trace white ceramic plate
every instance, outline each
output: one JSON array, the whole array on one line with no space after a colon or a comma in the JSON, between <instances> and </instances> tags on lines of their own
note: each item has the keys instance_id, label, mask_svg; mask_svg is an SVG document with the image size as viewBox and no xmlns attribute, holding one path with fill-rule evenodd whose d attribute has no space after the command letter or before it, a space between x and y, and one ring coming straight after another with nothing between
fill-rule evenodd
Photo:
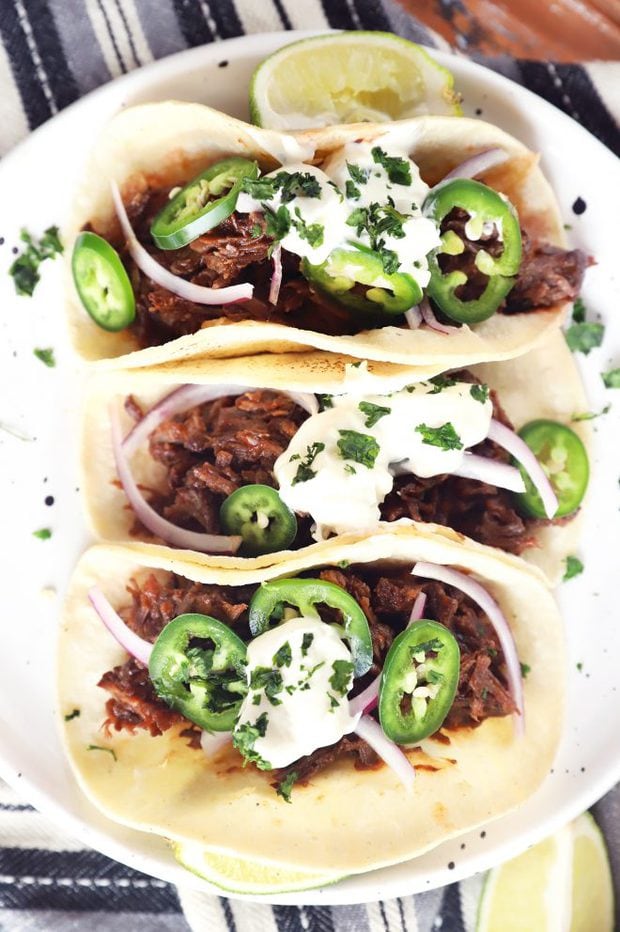
<instances>
[{"instance_id":1,"label":"white ceramic plate","mask_svg":"<svg viewBox=\"0 0 620 932\"><path fill-rule=\"evenodd\" d=\"M77 557L87 543L76 476L76 434L84 374L74 359L65 337L60 263L47 262L34 298L17 298L6 271L22 225L35 233L62 220L75 178L98 129L123 105L174 97L202 102L247 119L246 93L252 69L268 54L296 36L288 33L247 37L184 52L116 81L63 112L35 133L0 164L0 307L0 422L34 439L26 441L0 430L3 500L2 504L4 609L0 634L0 774L37 807L89 845L120 861L165 880L210 888L176 864L162 839L119 827L103 818L80 794L63 755L54 719L54 669L55 629L61 595ZM580 126L539 98L499 76L465 60L437 53L437 59L454 71L467 115L479 115L511 132L542 155L543 166L558 195L572 241L595 256L598 264L588 271L584 297L593 319L603 318L607 328L603 348L581 359L593 410L612 402L612 411L594 422L596 445L586 527L581 552L586 565L585 575L563 585L559 594L569 642L569 704L564 740L555 767L538 793L518 811L408 863L351 878L326 889L272 898L279 903L352 903L413 893L454 881L513 856L589 806L620 778L620 695L617 691L617 651L620 646L615 573L620 540L619 489L620 391L604 390L598 372L620 364L620 304L618 234L620 178L616 159ZM45 368L33 355L33 348L50 346L56 351L57 367ZM50 526L53 538L42 542L31 535L35 529ZM588 206L578 217L570 208L579 196Z\"/></svg>"}]
</instances>

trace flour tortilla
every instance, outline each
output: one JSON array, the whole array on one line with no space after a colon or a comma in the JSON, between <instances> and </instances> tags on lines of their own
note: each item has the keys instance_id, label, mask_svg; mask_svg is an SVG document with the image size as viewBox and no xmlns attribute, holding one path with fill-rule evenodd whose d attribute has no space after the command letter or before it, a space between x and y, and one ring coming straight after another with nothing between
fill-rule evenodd
<instances>
[{"instance_id":1,"label":"flour tortilla","mask_svg":"<svg viewBox=\"0 0 620 932\"><path fill-rule=\"evenodd\" d=\"M498 817L524 802L538 787L550 769L563 727L565 662L562 628L556 605L539 572L515 558L475 544L450 531L421 525L361 539L349 535L305 549L279 565L261 569L222 569L214 559L185 559L165 548L143 545L94 547L80 560L69 588L60 632L58 708L68 755L80 785L92 802L108 817L127 826L181 841L191 841L220 852L314 871L361 872L409 859L448 839ZM106 735L101 729L108 694L95 686L102 674L126 657L88 605L87 590L96 583L117 609L129 601L125 588L130 578L143 578L147 572L169 570L200 582L234 586L263 581L328 564L402 560L410 565L418 559L447 564L475 575L498 600L512 628L521 660L532 668L524 682L526 732L517 738L510 718L486 720L478 729L451 732L449 745L428 741L410 759L440 768L436 771L418 770L414 787L409 794L388 767L360 772L346 759L313 778L309 785L294 788L291 806L275 795L269 774L243 767L232 748L214 760L188 748L175 730L156 738L143 733ZM65 723L63 716L77 707L81 715ZM89 744L112 749L117 757L99 750L87 750Z\"/></svg>"},{"instance_id":2,"label":"flour tortilla","mask_svg":"<svg viewBox=\"0 0 620 932\"><path fill-rule=\"evenodd\" d=\"M196 383L327 393L341 393L351 387L369 394L398 390L412 381L409 367L375 363L353 368L351 359L316 353L291 356L264 355L234 360L211 360L206 367L196 359L154 368L102 374L94 380L85 402L82 438L82 488L87 512L94 534L109 541L126 541L129 537L135 519L122 489L117 485L109 425L110 404L118 411L125 433L133 423L122 407L126 396L132 394L146 410L181 384ZM541 417L567 422L575 412L585 410L586 405L578 372L561 332L552 334L542 347L517 360L474 367L476 374L498 391L500 402L518 430L526 422ZM539 547L528 548L524 557L542 568L555 583L563 572L566 555L574 553L581 522L578 516L562 525L540 528L537 532ZM131 459L133 475L144 488L161 488L165 478L165 469L153 460L146 446ZM283 552L262 557L268 563L277 562L287 555ZM588 428L579 423L580 434L587 435Z\"/></svg>"},{"instance_id":3,"label":"flour tortilla","mask_svg":"<svg viewBox=\"0 0 620 932\"><path fill-rule=\"evenodd\" d=\"M491 124L465 118L424 116L389 124L356 124L309 131L293 136L255 128L199 104L172 101L135 106L119 113L109 124L97 143L77 191L65 233L69 325L74 346L82 357L108 367L143 367L191 357L209 358L320 350L362 358L424 367L431 359L443 369L518 356L537 344L562 321L565 305L533 313L510 315L497 314L482 323L448 336L425 328L415 331L393 326L372 329L353 336L332 336L273 323L246 321L232 323L222 319L209 322L198 332L159 346L140 350L131 332L109 333L96 326L84 311L73 285L69 266L74 238L87 223L105 235L115 223L110 192L110 179L117 180L126 198L151 183L176 185L188 181L199 171L225 156L234 155L257 159L264 170L270 170L288 158L322 161L331 151L349 141L360 139L402 145L419 165L423 176L431 185L472 154L497 146L509 153L509 161L482 176L485 181L508 195L518 209L521 222L531 235L562 246L565 238L555 197L538 166L537 157L518 141Z\"/></svg>"}]
</instances>

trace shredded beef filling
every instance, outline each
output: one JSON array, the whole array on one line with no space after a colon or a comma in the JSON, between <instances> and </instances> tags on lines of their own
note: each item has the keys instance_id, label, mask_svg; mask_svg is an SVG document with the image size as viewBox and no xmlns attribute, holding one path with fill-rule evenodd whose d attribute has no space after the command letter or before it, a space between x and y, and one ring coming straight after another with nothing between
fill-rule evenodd
<instances>
[{"instance_id":1,"label":"shredded beef filling","mask_svg":"<svg viewBox=\"0 0 620 932\"><path fill-rule=\"evenodd\" d=\"M489 717L507 716L514 711L514 704L508 692L503 654L493 627L477 606L460 591L438 582L419 580L404 569L361 565L349 568L330 568L320 571L319 577L344 588L358 601L368 618L373 644L373 666L367 675L356 682L354 692L360 692L381 669L393 639L406 625L416 598L422 590L427 596L425 615L446 625L457 639L461 652L461 670L456 698L441 733L463 727L476 727ZM165 582L151 575L139 584L133 579L127 589L132 601L119 612L127 625L140 636L152 642L171 619L184 612L199 612L212 615L231 626L247 642L250 638L246 610L256 586L226 587L199 584L171 574ZM182 733L194 748L199 745L197 728L155 696L146 667L134 658L103 675L98 685L112 695L106 704L105 729L134 731L143 728L156 737L174 725L186 724ZM274 774L278 780L295 770L298 782L305 782L341 757L353 756L358 767L374 766L377 762L375 754L362 739L350 734L329 748L321 748Z\"/></svg>"},{"instance_id":2,"label":"shredded beef filling","mask_svg":"<svg viewBox=\"0 0 620 932\"><path fill-rule=\"evenodd\" d=\"M166 467L167 473L162 492L150 493L151 504L167 519L184 528L216 534L223 533L219 518L220 506L227 496L241 486L251 484L274 485L273 466L276 459L285 449L307 414L287 396L277 392L254 390L233 398L218 399L193 408L161 424L150 436L150 453L156 461ZM406 518L448 526L482 543L518 554L535 544L534 532L538 522L522 518L515 509L511 492L477 481L446 475L423 479L410 475L397 477L381 508L382 519L390 521ZM486 441L474 448L475 453L503 462L509 462L508 454L492 442ZM300 518L298 534L293 546L298 547L311 543L311 518ZM493 394L494 417L511 426L497 399ZM131 395L126 402L127 411L139 419L143 414ZM475 381L472 375L466 371L456 374L460 380ZM133 531L143 537L149 533L136 522Z\"/></svg>"},{"instance_id":3,"label":"shredded beef filling","mask_svg":"<svg viewBox=\"0 0 620 932\"><path fill-rule=\"evenodd\" d=\"M220 225L181 249L167 251L156 248L150 234L150 224L168 199L168 190L147 190L135 194L126 206L128 214L139 240L160 263L175 274L202 286L219 287L249 281L255 286L252 299L238 303L208 306L187 301L158 286L138 269L119 238L114 241L129 271L136 295L136 319L130 327L141 347L160 345L180 336L193 333L215 319L272 321L331 335L354 334L367 327L367 322L315 289L301 274L299 257L282 250L283 277L279 297L275 307L268 299L272 268L269 252L273 240L265 234L263 214L233 214ZM524 234L524 256L516 284L500 312L525 312L573 299L578 295L587 260L580 250L566 251L543 243L531 242ZM461 268L468 274L468 281L458 292L459 298L468 299L479 297L487 282L474 263L476 253L482 247L495 256L501 252L502 245L495 231L479 244L467 242L465 254L453 257L441 256L444 269ZM445 220L442 229L452 229L461 237L468 214L456 208Z\"/></svg>"}]
</instances>

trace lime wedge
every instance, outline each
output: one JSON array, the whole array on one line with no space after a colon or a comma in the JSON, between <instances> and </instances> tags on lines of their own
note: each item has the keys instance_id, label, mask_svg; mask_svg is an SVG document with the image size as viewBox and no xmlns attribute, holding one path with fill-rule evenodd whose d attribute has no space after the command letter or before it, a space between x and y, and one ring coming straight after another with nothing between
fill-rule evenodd
<instances>
[{"instance_id":1,"label":"lime wedge","mask_svg":"<svg viewBox=\"0 0 620 932\"><path fill-rule=\"evenodd\" d=\"M478 912L477 932L562 932L568 928L571 904L572 831L567 827L515 858L490 871L486 879Z\"/></svg>"},{"instance_id":2,"label":"lime wedge","mask_svg":"<svg viewBox=\"0 0 620 932\"><path fill-rule=\"evenodd\" d=\"M573 824L574 846L572 877L572 912L570 932L589 932L593 930L600 932L612 932L614 919L614 904L612 879L608 855L602 834L591 815L587 813L578 818Z\"/></svg>"},{"instance_id":3,"label":"lime wedge","mask_svg":"<svg viewBox=\"0 0 620 932\"><path fill-rule=\"evenodd\" d=\"M182 866L216 886L228 892L244 894L263 895L299 891L330 885L342 879L342 875L331 873L317 873L299 870L291 870L286 867L218 853L191 842L172 844L175 857Z\"/></svg>"},{"instance_id":4,"label":"lime wedge","mask_svg":"<svg viewBox=\"0 0 620 932\"><path fill-rule=\"evenodd\" d=\"M250 85L250 111L253 122L262 127L283 130L297 130L340 123L389 121L425 114L460 115L459 95L455 93L453 75L433 59L423 47L388 33L359 31L316 36L287 45L268 57L255 71Z\"/></svg>"}]
</instances>

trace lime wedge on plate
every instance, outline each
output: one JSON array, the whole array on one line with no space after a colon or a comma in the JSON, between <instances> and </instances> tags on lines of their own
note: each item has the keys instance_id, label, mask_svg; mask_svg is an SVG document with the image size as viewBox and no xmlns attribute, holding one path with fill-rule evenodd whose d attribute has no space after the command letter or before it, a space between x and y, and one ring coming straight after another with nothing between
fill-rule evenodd
<instances>
[{"instance_id":1,"label":"lime wedge on plate","mask_svg":"<svg viewBox=\"0 0 620 932\"><path fill-rule=\"evenodd\" d=\"M611 871L605 843L601 832L590 814L586 813L578 818L573 824L574 846L572 876L572 912L570 932L589 932L593 930L600 932L612 932L614 921L614 904Z\"/></svg>"},{"instance_id":2,"label":"lime wedge on plate","mask_svg":"<svg viewBox=\"0 0 620 932\"><path fill-rule=\"evenodd\" d=\"M185 842L172 844L175 857L182 866L216 886L226 891L243 894L264 895L298 891L327 886L341 880L343 876L332 873L317 873L300 870L292 870L284 867L214 852L196 843Z\"/></svg>"},{"instance_id":3,"label":"lime wedge on plate","mask_svg":"<svg viewBox=\"0 0 620 932\"><path fill-rule=\"evenodd\" d=\"M461 111L452 74L436 62L423 47L389 33L360 31L331 34L298 41L283 47L266 59L255 71L250 85L250 111L253 122L262 127L281 130L296 130L341 123L390 121L424 114L460 115Z\"/></svg>"},{"instance_id":4,"label":"lime wedge on plate","mask_svg":"<svg viewBox=\"0 0 620 932\"><path fill-rule=\"evenodd\" d=\"M613 932L613 891L609 862L602 834L591 816L587 812L569 825L517 857L488 872L480 902L476 932L609 932Z\"/></svg>"}]
</instances>

